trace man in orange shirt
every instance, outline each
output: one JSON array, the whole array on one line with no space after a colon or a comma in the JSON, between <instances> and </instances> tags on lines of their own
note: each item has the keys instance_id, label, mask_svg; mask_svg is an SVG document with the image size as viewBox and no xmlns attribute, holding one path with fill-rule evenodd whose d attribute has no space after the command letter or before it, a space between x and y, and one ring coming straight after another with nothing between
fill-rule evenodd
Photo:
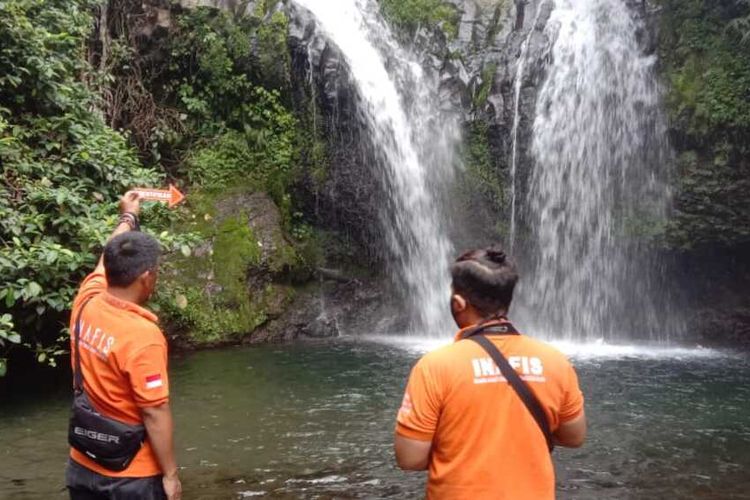
<instances>
[{"instance_id":1,"label":"man in orange shirt","mask_svg":"<svg viewBox=\"0 0 750 500\"><path fill-rule=\"evenodd\" d=\"M455 343L424 355L413 368L397 418L395 452L398 465L405 470L428 470L427 499L485 499L542 500L555 498L554 469L550 453L552 444L571 447L581 446L585 438L586 426L582 396L575 371L563 354L550 346L518 333L506 317L519 274L498 247L464 253L452 266L452 314L461 330L455 335ZM471 338L482 335L504 355L507 372L501 370L487 350ZM527 406L510 382L510 377L528 389L535 404ZM538 410L535 418L531 408Z\"/></svg>"},{"instance_id":2,"label":"man in orange shirt","mask_svg":"<svg viewBox=\"0 0 750 500\"><path fill-rule=\"evenodd\" d=\"M79 353L83 388L95 410L106 417L131 425L144 425L147 436L140 449L125 470L117 472L107 469L79 450L71 447L70 460L66 472L66 483L71 499L123 499L142 500L159 499L180 500L181 489L173 448L173 425L170 407L166 341L157 324L157 317L143 307L155 289L160 251L160 245L154 238L138 231L139 195L130 191L121 199L119 223L106 245L103 256L94 272L85 279L75 299L71 317L71 359ZM76 353L76 326L78 326L80 352Z\"/></svg>"}]
</instances>

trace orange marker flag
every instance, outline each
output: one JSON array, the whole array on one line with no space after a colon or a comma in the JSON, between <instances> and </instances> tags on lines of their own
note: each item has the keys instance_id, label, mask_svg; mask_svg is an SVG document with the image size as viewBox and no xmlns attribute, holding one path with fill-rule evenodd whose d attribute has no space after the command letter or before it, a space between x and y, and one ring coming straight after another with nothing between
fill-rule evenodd
<instances>
[{"instance_id":1,"label":"orange marker flag","mask_svg":"<svg viewBox=\"0 0 750 500\"><path fill-rule=\"evenodd\" d=\"M136 188L132 190L138 193L143 201L154 201L167 203L170 208L181 202L184 199L184 195L173 185L171 183L168 190L163 190L143 188Z\"/></svg>"}]
</instances>

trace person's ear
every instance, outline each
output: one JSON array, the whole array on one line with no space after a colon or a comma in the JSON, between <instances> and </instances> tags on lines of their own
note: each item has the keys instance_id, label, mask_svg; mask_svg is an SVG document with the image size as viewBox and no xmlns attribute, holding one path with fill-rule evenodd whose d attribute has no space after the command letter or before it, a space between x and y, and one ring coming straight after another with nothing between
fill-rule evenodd
<instances>
[{"instance_id":1,"label":"person's ear","mask_svg":"<svg viewBox=\"0 0 750 500\"><path fill-rule=\"evenodd\" d=\"M467 306L467 302L464 297L458 294L454 294L451 298L451 308L454 313L460 313L466 310Z\"/></svg>"},{"instance_id":2,"label":"person's ear","mask_svg":"<svg viewBox=\"0 0 750 500\"><path fill-rule=\"evenodd\" d=\"M140 283L144 288L148 288L151 281L153 279L151 275L151 271L147 270L148 271L144 271L140 276L139 274L138 280Z\"/></svg>"}]
</instances>

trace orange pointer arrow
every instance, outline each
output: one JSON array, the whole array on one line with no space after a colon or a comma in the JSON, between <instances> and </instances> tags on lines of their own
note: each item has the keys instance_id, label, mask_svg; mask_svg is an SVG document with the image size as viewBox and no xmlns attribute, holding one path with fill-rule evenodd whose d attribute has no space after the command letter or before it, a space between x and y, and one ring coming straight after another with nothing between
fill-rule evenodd
<instances>
[{"instance_id":1,"label":"orange pointer arrow","mask_svg":"<svg viewBox=\"0 0 750 500\"><path fill-rule=\"evenodd\" d=\"M167 203L170 208L181 202L184 199L184 195L173 185L171 183L168 190L163 190L143 188L135 188L133 191L139 194L142 200L147 201L154 201Z\"/></svg>"}]
</instances>

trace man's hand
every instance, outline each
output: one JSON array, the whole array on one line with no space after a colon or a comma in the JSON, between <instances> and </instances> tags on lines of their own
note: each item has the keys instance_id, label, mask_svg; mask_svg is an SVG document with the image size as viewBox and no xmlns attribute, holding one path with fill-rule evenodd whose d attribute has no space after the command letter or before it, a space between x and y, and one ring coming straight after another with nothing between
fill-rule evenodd
<instances>
[{"instance_id":1,"label":"man's hand","mask_svg":"<svg viewBox=\"0 0 750 500\"><path fill-rule=\"evenodd\" d=\"M172 475L163 475L163 486L168 500L180 500L182 495L182 488L181 483L175 471Z\"/></svg>"},{"instance_id":2,"label":"man's hand","mask_svg":"<svg viewBox=\"0 0 750 500\"><path fill-rule=\"evenodd\" d=\"M164 488L169 500L179 500L181 496L181 485L177 475L177 468L173 443L173 421L169 403L164 403L158 406L141 408L143 420L152 449L164 474L163 481Z\"/></svg>"},{"instance_id":3,"label":"man's hand","mask_svg":"<svg viewBox=\"0 0 750 500\"><path fill-rule=\"evenodd\" d=\"M121 197L119 204L120 221L114 231L109 237L107 241L111 240L116 236L137 228L137 218L140 212L141 195L135 191L128 191ZM132 214L132 216L128 215L123 215L127 213Z\"/></svg>"},{"instance_id":4,"label":"man's hand","mask_svg":"<svg viewBox=\"0 0 750 500\"><path fill-rule=\"evenodd\" d=\"M129 191L120 199L119 206L119 213L122 214L126 213L131 213L137 216L140 214L140 207L141 197L139 193L135 191Z\"/></svg>"}]
</instances>

